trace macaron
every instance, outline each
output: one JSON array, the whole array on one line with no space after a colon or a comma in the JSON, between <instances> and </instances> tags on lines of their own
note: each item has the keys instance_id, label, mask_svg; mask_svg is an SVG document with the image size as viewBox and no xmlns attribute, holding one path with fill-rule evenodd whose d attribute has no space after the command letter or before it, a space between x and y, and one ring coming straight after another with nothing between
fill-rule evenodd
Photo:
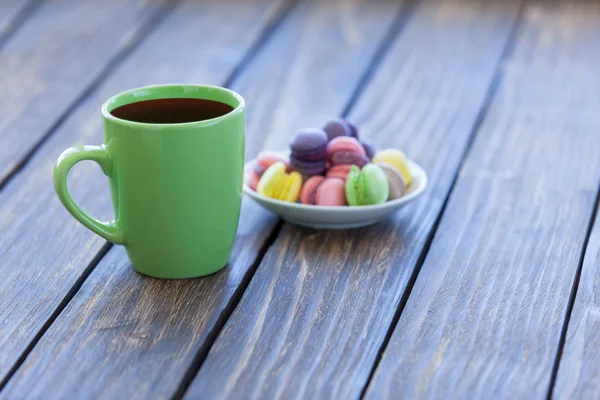
<instances>
[{"instance_id":1,"label":"macaron","mask_svg":"<svg viewBox=\"0 0 600 400\"><path fill-rule=\"evenodd\" d=\"M340 136L342 137L337 137L330 141L327 146L327 158L331 165L350 164L357 165L361 167L369 162L364 148L355 138Z\"/></svg>"},{"instance_id":2,"label":"macaron","mask_svg":"<svg viewBox=\"0 0 600 400\"><path fill-rule=\"evenodd\" d=\"M358 140L358 131L357 127L353 124L346 120L345 119L346 124L350 127L351 135L349 136L353 137Z\"/></svg>"},{"instance_id":3,"label":"macaron","mask_svg":"<svg viewBox=\"0 0 600 400\"><path fill-rule=\"evenodd\" d=\"M309 204L321 206L345 206L346 202L345 185L343 180L336 178L328 178L321 176L313 176L306 181L302 189L300 196L300 201L304 204Z\"/></svg>"},{"instance_id":4,"label":"macaron","mask_svg":"<svg viewBox=\"0 0 600 400\"><path fill-rule=\"evenodd\" d=\"M350 137L352 136L353 128L347 121L340 119L336 119L326 123L323 129L327 135L329 141L333 140L334 138L342 136L346 136Z\"/></svg>"},{"instance_id":5,"label":"macaron","mask_svg":"<svg viewBox=\"0 0 600 400\"><path fill-rule=\"evenodd\" d=\"M360 141L361 144L365 150L366 154L370 161L374 156L375 154L375 151L373 147L370 143L364 141Z\"/></svg>"},{"instance_id":6,"label":"macaron","mask_svg":"<svg viewBox=\"0 0 600 400\"><path fill-rule=\"evenodd\" d=\"M327 177L343 179L341 180L345 181L347 177L347 176L351 169L352 165L348 164L340 164L342 165L337 165L332 167L327 170L326 175Z\"/></svg>"},{"instance_id":7,"label":"macaron","mask_svg":"<svg viewBox=\"0 0 600 400\"><path fill-rule=\"evenodd\" d=\"M389 185L387 177L383 171L379 166L369 163L364 166L362 170L353 164L346 180L345 188L347 203L351 206L371 205L385 203L389 196Z\"/></svg>"},{"instance_id":8,"label":"macaron","mask_svg":"<svg viewBox=\"0 0 600 400\"><path fill-rule=\"evenodd\" d=\"M268 151L260 152L256 159L256 166L261 166L265 170L273 164L280 161L284 163L289 168L289 160L281 155L277 153Z\"/></svg>"},{"instance_id":9,"label":"macaron","mask_svg":"<svg viewBox=\"0 0 600 400\"><path fill-rule=\"evenodd\" d=\"M250 173L246 180L247 185L253 190L255 191L257 190L257 186L260 179L260 177L258 177L258 175L253 172L251 173Z\"/></svg>"},{"instance_id":10,"label":"macaron","mask_svg":"<svg viewBox=\"0 0 600 400\"><path fill-rule=\"evenodd\" d=\"M262 195L279 200L291 202L296 202L300 193L302 186L302 177L299 172L293 171L290 174L286 173L286 165L282 162L276 162L266 170L260 179L257 185L257 192Z\"/></svg>"},{"instance_id":11,"label":"macaron","mask_svg":"<svg viewBox=\"0 0 600 400\"><path fill-rule=\"evenodd\" d=\"M397 169L393 167L388 164L382 163L375 164L380 167L383 171L388 179L389 187L389 193L388 200L394 200L401 197L406 193L407 187L406 183L403 176Z\"/></svg>"},{"instance_id":12,"label":"macaron","mask_svg":"<svg viewBox=\"0 0 600 400\"><path fill-rule=\"evenodd\" d=\"M369 162L369 158L365 154L361 154L356 152L344 151L339 151L334 153L331 157L330 162L332 166L341 165L356 165L361 167Z\"/></svg>"},{"instance_id":13,"label":"macaron","mask_svg":"<svg viewBox=\"0 0 600 400\"><path fill-rule=\"evenodd\" d=\"M290 160L290 166L295 170L306 176L319 175L325 171L327 154L326 148L328 141L327 136L323 130L319 129L307 129L296 132L290 144L291 153Z\"/></svg>"},{"instance_id":14,"label":"macaron","mask_svg":"<svg viewBox=\"0 0 600 400\"><path fill-rule=\"evenodd\" d=\"M261 153L256 157L256 162L252 170L247 177L247 184L251 189L256 190L256 186L261 177L266 170L272 165L277 162L283 162L286 166L288 172L290 171L289 162L286 158L278 154L273 152L266 151Z\"/></svg>"},{"instance_id":15,"label":"macaron","mask_svg":"<svg viewBox=\"0 0 600 400\"><path fill-rule=\"evenodd\" d=\"M372 162L375 163L383 163L388 164L397 169L402 175L405 181L407 186L411 184L412 178L405 154L401 150L395 149L386 149L379 152L373 157Z\"/></svg>"}]
</instances>

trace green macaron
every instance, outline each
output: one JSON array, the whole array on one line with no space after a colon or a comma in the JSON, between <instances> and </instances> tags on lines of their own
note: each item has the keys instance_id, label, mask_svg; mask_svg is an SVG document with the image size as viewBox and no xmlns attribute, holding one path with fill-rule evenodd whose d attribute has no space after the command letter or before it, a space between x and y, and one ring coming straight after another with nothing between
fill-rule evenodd
<instances>
[{"instance_id":1,"label":"green macaron","mask_svg":"<svg viewBox=\"0 0 600 400\"><path fill-rule=\"evenodd\" d=\"M385 174L381 168L376 165L369 163L361 169L355 165L352 166L346 180L346 187L345 187L347 202L350 206L371 205L383 203L387 201L389 194L389 183Z\"/></svg>"}]
</instances>

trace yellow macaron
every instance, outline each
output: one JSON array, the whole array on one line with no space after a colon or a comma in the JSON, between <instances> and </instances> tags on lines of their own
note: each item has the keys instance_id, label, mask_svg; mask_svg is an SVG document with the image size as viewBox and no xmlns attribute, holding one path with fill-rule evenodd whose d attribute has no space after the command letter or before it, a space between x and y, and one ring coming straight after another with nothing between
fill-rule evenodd
<instances>
[{"instance_id":1,"label":"yellow macaron","mask_svg":"<svg viewBox=\"0 0 600 400\"><path fill-rule=\"evenodd\" d=\"M389 165L397 169L401 174L405 181L407 186L411 184L412 178L405 154L401 150L395 149L386 149L379 152L373 157L372 162L375 163L384 163Z\"/></svg>"},{"instance_id":2,"label":"yellow macaron","mask_svg":"<svg viewBox=\"0 0 600 400\"><path fill-rule=\"evenodd\" d=\"M282 162L276 162L269 167L264 173L260 179L257 186L257 192L262 195L279 200L291 202L296 202L300 193L302 186L302 177L300 173L293 171L290 174L286 173L286 165Z\"/></svg>"}]
</instances>

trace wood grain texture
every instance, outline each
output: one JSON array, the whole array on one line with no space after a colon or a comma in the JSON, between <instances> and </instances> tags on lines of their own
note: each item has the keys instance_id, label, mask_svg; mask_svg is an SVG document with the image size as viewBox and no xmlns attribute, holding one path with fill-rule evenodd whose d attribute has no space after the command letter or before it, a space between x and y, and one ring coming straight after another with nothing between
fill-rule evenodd
<instances>
[{"instance_id":1,"label":"wood grain texture","mask_svg":"<svg viewBox=\"0 0 600 400\"><path fill-rule=\"evenodd\" d=\"M4 376L59 305L102 248L105 242L79 224L68 214L55 195L52 183L52 165L63 150L75 144L97 144L102 141L100 107L107 98L120 91L145 84L187 80L217 83L224 81L259 36L264 26L282 10L283 2L267 0L248 1L228 8L216 1L200 3L190 0L170 15L114 73L112 77L107 81L74 112L14 179L0 193L0 269L3 283L0 287L0 364L0 378ZM105 178L94 163L81 163L71 173L69 179L71 194L92 214L104 219L111 217L110 192ZM220 23L226 16L231 23ZM55 373L60 374L64 371L61 366ZM212 35L205 35L207 28Z\"/></svg>"},{"instance_id":2,"label":"wood grain texture","mask_svg":"<svg viewBox=\"0 0 600 400\"><path fill-rule=\"evenodd\" d=\"M122 248L113 248L92 273L73 300L45 334L3 392L10 398L23 394L35 398L49 391L59 398L79 393L84 397L120 397L133 398L168 397L175 393L189 367L194 372L195 357L204 355L234 306L253 271L252 266L276 223L275 217L253 204L244 202L237 240L228 268L208 278L181 282L171 282L142 278L132 270ZM248 105L248 143L263 141L269 135L289 135L303 119L313 118L311 106L303 113L304 105L320 105L322 115L335 115L343 109L400 6L397 2L375 3L371 11L363 10L364 18L357 18L365 3L304 3L295 8L232 86L244 95ZM225 80L225 71L233 69L224 62L207 65L201 55L210 52L226 55L223 60L237 60L240 31L249 36L259 15L256 10L266 3L260 1L255 4L236 2L237 15L225 26L216 15L205 15L206 23L197 20L198 11L183 10L148 39L83 108L70 119L48 146L52 149L61 148L64 140L95 141L101 137L95 109L107 95L141 79L155 79L158 71L161 80L206 81L216 84ZM86 169L77 167L71 188L85 188L78 194L84 204L100 214L110 208L108 193ZM92 259L89 254L80 254L82 248L100 249L101 241L92 236L78 232L68 240L83 236L77 244L68 244L59 256L63 263L76 255L81 265ZM313 88L311 95L296 92L296 79L318 83L337 82L332 77L337 74L344 77L346 86L334 92L326 83ZM357 43L349 41L343 34L345 25L335 22L340 10L350 13L352 28L364 39ZM162 55L156 49L167 51L174 46L171 38L180 38L176 46L192 66L187 66L180 60L161 63ZM293 98L296 102L296 117L273 125L269 116L282 114ZM309 59L319 58L327 49L333 53L328 68L319 69ZM289 63L283 50L291 45L295 46L295 63ZM61 220L55 222L74 230L77 225L61 212ZM209 23L214 35L199 44L198 39ZM173 28L172 37L163 36ZM215 10L225 11L215 2ZM72 132L85 132L77 138Z\"/></svg>"},{"instance_id":3,"label":"wood grain texture","mask_svg":"<svg viewBox=\"0 0 600 400\"><path fill-rule=\"evenodd\" d=\"M566 341L560 362L554 389L554 399L591 399L600 398L600 335L600 217L598 215L587 247L574 305L568 328Z\"/></svg>"},{"instance_id":4,"label":"wood grain texture","mask_svg":"<svg viewBox=\"0 0 600 400\"><path fill-rule=\"evenodd\" d=\"M0 3L0 47L5 39L5 36L12 34L18 27L18 25L22 23L22 18L27 11L43 0L2 0Z\"/></svg>"},{"instance_id":5,"label":"wood grain texture","mask_svg":"<svg viewBox=\"0 0 600 400\"><path fill-rule=\"evenodd\" d=\"M541 1L525 6L523 23L511 59L504 64L504 76L455 186L435 236L402 315L367 392L367 399L395 398L399 393L408 398L546 398L569 298L600 181L600 128L598 87L600 16L597 2L547 2ZM593 323L593 314L588 314L588 323ZM594 398L565 396L560 398Z\"/></svg>"},{"instance_id":6,"label":"wood grain texture","mask_svg":"<svg viewBox=\"0 0 600 400\"><path fill-rule=\"evenodd\" d=\"M475 121L517 16L519 3L500 1L440 1L420 3L398 39L390 49L349 117L361 127L361 135L370 140L379 148L401 147L429 172L431 186L422 199L393 217L372 227L346 231L314 231L286 225L264 258L237 308L216 341L188 393L190 399L208 395L212 398L358 398L367 383L372 368L413 270L451 184Z\"/></svg>"},{"instance_id":7,"label":"wood grain texture","mask_svg":"<svg viewBox=\"0 0 600 400\"><path fill-rule=\"evenodd\" d=\"M340 114L353 93L400 10L403 2L396 0L334 0L322 1L308 0L290 19L264 50L259 61L251 64L235 83L234 88L252 101L251 106L254 116L246 123L249 134L246 146L246 159L252 158L262 149L287 149L293 133L299 129L313 126L320 127L333 117Z\"/></svg>"},{"instance_id":8,"label":"wood grain texture","mask_svg":"<svg viewBox=\"0 0 600 400\"><path fill-rule=\"evenodd\" d=\"M74 2L59 0L50 0L33 13L4 45L0 54L0 110L0 142L4 144L0 148L0 183L5 178L48 132L51 128L96 79L114 56L132 44L139 29L170 0L110 0L106 1L84 0Z\"/></svg>"},{"instance_id":9,"label":"wood grain texture","mask_svg":"<svg viewBox=\"0 0 600 400\"><path fill-rule=\"evenodd\" d=\"M0 4L0 36L4 30L10 25L15 16L21 12L23 8L25 8L27 3L22 0L3 0Z\"/></svg>"},{"instance_id":10,"label":"wood grain texture","mask_svg":"<svg viewBox=\"0 0 600 400\"><path fill-rule=\"evenodd\" d=\"M554 385L553 398L560 399L593 399L600 398L600 214L597 214L586 249L574 304L568 327L566 339ZM579 48L579 59L585 57L583 61L568 63L562 66L563 70L569 68L571 78L576 76L579 84L574 87L563 85L568 91L567 95L577 107L576 112L572 114L572 118L588 122L586 127L595 138L593 146L597 150L600 145L599 135L600 119L597 112L599 103L600 81L597 75L600 49L600 4L594 2L583 5L570 5L574 8L565 7L559 26L567 28L571 35L563 40L568 41L569 49ZM595 168L595 163L589 161L586 168ZM585 56L583 46L588 47ZM563 77L566 83L567 77L565 73Z\"/></svg>"}]
</instances>

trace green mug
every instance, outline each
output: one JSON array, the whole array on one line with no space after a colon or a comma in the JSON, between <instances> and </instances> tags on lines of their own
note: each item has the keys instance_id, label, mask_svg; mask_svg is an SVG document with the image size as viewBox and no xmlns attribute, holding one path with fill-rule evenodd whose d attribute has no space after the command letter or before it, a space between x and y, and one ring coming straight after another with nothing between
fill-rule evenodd
<instances>
[{"instance_id":1,"label":"green mug","mask_svg":"<svg viewBox=\"0 0 600 400\"><path fill-rule=\"evenodd\" d=\"M239 94L221 87L183 84L149 86L128 91L112 97L102 107L104 131L104 144L100 146L81 146L68 149L61 154L54 167L54 186L59 198L69 212L86 227L111 242L125 246L134 269L143 274L154 277L176 279L198 277L213 273L226 266L234 244L241 208L245 138L245 106L243 98ZM117 117L110 113L119 107L143 101L161 99L195 99L210 100L227 105L228 113L212 118L193 122L171 123L156 123L138 122ZM67 177L70 169L83 159L97 162L109 179L115 218L113 222L102 222L94 218L75 203L67 189Z\"/></svg>"}]
</instances>

